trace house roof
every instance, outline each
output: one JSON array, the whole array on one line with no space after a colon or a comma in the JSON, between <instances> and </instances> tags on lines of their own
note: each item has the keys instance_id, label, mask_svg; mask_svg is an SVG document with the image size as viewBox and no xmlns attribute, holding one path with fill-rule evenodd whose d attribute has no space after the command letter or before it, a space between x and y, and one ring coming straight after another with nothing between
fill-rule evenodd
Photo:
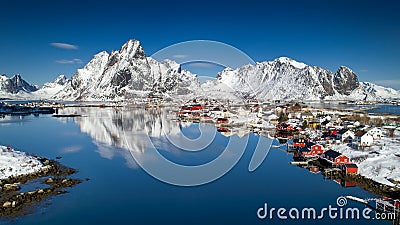
<instances>
[{"instance_id":1,"label":"house roof","mask_svg":"<svg viewBox=\"0 0 400 225\"><path fill-rule=\"evenodd\" d=\"M367 133L368 132L362 130L355 133L355 135L356 137L360 137Z\"/></svg>"},{"instance_id":2,"label":"house roof","mask_svg":"<svg viewBox=\"0 0 400 225\"><path fill-rule=\"evenodd\" d=\"M327 125L330 121L326 120L324 120L321 124L323 125Z\"/></svg>"},{"instance_id":3,"label":"house roof","mask_svg":"<svg viewBox=\"0 0 400 225\"><path fill-rule=\"evenodd\" d=\"M355 164L345 164L344 167L349 168L357 168L359 167Z\"/></svg>"},{"instance_id":4,"label":"house roof","mask_svg":"<svg viewBox=\"0 0 400 225\"><path fill-rule=\"evenodd\" d=\"M317 146L321 146L322 148L324 147L320 144L314 144L314 143L310 146L312 147Z\"/></svg>"},{"instance_id":5,"label":"house roof","mask_svg":"<svg viewBox=\"0 0 400 225\"><path fill-rule=\"evenodd\" d=\"M347 132L349 130L347 129L341 129L343 130L339 130L338 133L339 134L343 134Z\"/></svg>"},{"instance_id":6,"label":"house roof","mask_svg":"<svg viewBox=\"0 0 400 225\"><path fill-rule=\"evenodd\" d=\"M333 150L329 150L325 152L325 156L327 156L331 158L336 158L342 154L338 152Z\"/></svg>"}]
</instances>

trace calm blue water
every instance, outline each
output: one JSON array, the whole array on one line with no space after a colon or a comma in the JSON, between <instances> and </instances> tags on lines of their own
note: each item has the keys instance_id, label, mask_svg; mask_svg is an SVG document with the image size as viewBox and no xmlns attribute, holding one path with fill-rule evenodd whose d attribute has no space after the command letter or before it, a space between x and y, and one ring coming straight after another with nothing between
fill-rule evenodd
<instances>
[{"instance_id":1,"label":"calm blue water","mask_svg":"<svg viewBox=\"0 0 400 225\"><path fill-rule=\"evenodd\" d=\"M289 164L293 157L280 149L272 149L261 166L255 172L248 172L248 166L254 149L259 137L251 134L245 153L236 166L222 178L204 185L193 187L181 187L164 183L149 175L137 165L128 150L142 152L143 157L151 163L151 157L146 158L147 146L142 134L147 133L154 145L163 156L175 162L186 165L199 165L217 158L223 151L230 138L217 133L214 139L202 152L185 152L174 146L166 139L165 134L175 134L179 133L188 138L195 139L200 136L199 124L188 124L180 127L176 122L168 119L165 112L150 112L138 109L87 109L68 109L77 111L87 117L75 118L54 118L48 115L17 117L0 119L0 144L12 146L17 149L53 159L58 156L62 156L61 163L79 170L75 177L92 179L69 190L68 194L55 197L49 200L50 205L40 207L35 214L16 219L12 224L126 224L290 224L310 224L391 224L385 221L325 220L306 221L259 220L256 215L257 209L267 203L269 207L314 207L318 209L329 205L336 206L336 198L343 195L353 195L362 198L375 197L358 187L344 188L334 182L324 180L321 174L313 174L304 169ZM208 126L203 126L201 131L213 133L215 128ZM349 206L362 209L365 207L357 203L349 202ZM7 223L11 221L1 221Z\"/></svg>"},{"instance_id":2,"label":"calm blue water","mask_svg":"<svg viewBox=\"0 0 400 225\"><path fill-rule=\"evenodd\" d=\"M370 110L367 112L374 113L388 113L393 114L400 115L400 106L389 104L380 104L376 105L378 108L371 110Z\"/></svg>"},{"instance_id":3,"label":"calm blue water","mask_svg":"<svg viewBox=\"0 0 400 225\"><path fill-rule=\"evenodd\" d=\"M309 106L317 108L329 108L347 110L361 110L367 108L373 107L373 106L378 108L376 108L371 110L367 110L367 112L372 113L386 113L400 115L400 106L390 104L386 104L366 105L353 105L349 104L343 105L336 103L330 103L332 104L324 103L308 103Z\"/></svg>"}]
</instances>

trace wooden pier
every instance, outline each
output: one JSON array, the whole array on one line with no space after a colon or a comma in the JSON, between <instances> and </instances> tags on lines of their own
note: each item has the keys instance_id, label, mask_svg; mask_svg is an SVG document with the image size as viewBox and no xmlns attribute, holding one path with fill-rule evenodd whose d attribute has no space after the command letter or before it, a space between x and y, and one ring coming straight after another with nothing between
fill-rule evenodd
<instances>
[{"instance_id":1,"label":"wooden pier","mask_svg":"<svg viewBox=\"0 0 400 225\"><path fill-rule=\"evenodd\" d=\"M308 165L309 162L307 161L293 161L291 162L290 163L290 164L295 165Z\"/></svg>"},{"instance_id":2,"label":"wooden pier","mask_svg":"<svg viewBox=\"0 0 400 225\"><path fill-rule=\"evenodd\" d=\"M324 175L330 177L332 177L337 176L341 174L342 170L338 168L327 168L323 170Z\"/></svg>"}]
</instances>

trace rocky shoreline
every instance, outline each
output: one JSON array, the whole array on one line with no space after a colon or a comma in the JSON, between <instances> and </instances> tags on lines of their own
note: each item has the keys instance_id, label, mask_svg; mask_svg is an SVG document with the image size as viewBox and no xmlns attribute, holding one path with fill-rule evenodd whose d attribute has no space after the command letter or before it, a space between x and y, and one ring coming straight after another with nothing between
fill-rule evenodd
<instances>
[{"instance_id":1,"label":"rocky shoreline","mask_svg":"<svg viewBox=\"0 0 400 225\"><path fill-rule=\"evenodd\" d=\"M360 175L355 174L353 175L346 175L347 182L348 181L358 184L356 185L367 191L376 195L381 196L388 197L394 199L400 199L400 189L383 184L382 184L372 180L372 179L367 178Z\"/></svg>"},{"instance_id":2,"label":"rocky shoreline","mask_svg":"<svg viewBox=\"0 0 400 225\"><path fill-rule=\"evenodd\" d=\"M356 185L365 190L375 195L387 197L395 199L400 199L400 189L395 187L393 187L380 183L377 182L369 178L363 176L359 174L353 174L337 173L333 177L325 176L329 179L334 179L336 178L355 183ZM329 165L325 162L327 161L319 159L317 160L312 162L311 165L317 166L323 169L324 171L324 168L329 168Z\"/></svg>"},{"instance_id":3,"label":"rocky shoreline","mask_svg":"<svg viewBox=\"0 0 400 225\"><path fill-rule=\"evenodd\" d=\"M0 219L14 218L35 212L35 207L40 205L41 202L54 196L67 193L66 189L74 186L82 182L82 179L72 178L70 176L76 173L76 170L65 166L56 161L38 157L37 158L45 166L39 171L25 175L13 176L0 180ZM26 183L36 181L40 183L41 188L34 187L33 190L23 192L21 188L28 184Z\"/></svg>"}]
</instances>

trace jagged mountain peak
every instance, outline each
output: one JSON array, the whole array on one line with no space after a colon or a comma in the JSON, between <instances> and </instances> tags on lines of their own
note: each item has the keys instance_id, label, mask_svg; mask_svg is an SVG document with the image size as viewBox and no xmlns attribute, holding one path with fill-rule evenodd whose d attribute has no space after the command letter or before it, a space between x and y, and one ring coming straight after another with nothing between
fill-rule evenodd
<instances>
[{"instance_id":1,"label":"jagged mountain peak","mask_svg":"<svg viewBox=\"0 0 400 225\"><path fill-rule=\"evenodd\" d=\"M5 75L2 75L1 78L0 87L0 91L11 94L16 94L22 91L23 92L27 93L38 90L37 86L33 85L30 84L23 79L20 74L17 74L9 78Z\"/></svg>"},{"instance_id":2,"label":"jagged mountain peak","mask_svg":"<svg viewBox=\"0 0 400 225\"><path fill-rule=\"evenodd\" d=\"M368 95L360 85L356 74L350 69L346 67L340 67L335 74L330 71L317 66L310 66L287 57L281 57L271 61L267 61L250 65L246 65L236 69L226 69L217 74L217 78L212 85L208 84L203 86L206 92L214 93L218 90L222 90L224 86L228 87L226 95L233 95L250 96L262 99L291 99L316 100L320 99L333 100L338 99L342 100L349 99L356 99L360 100L367 99Z\"/></svg>"},{"instance_id":3,"label":"jagged mountain peak","mask_svg":"<svg viewBox=\"0 0 400 225\"><path fill-rule=\"evenodd\" d=\"M348 95L354 90L360 87L360 84L357 75L349 68L345 66L340 66L338 70L334 75L333 81L335 86L338 93L344 95Z\"/></svg>"},{"instance_id":4,"label":"jagged mountain peak","mask_svg":"<svg viewBox=\"0 0 400 225\"><path fill-rule=\"evenodd\" d=\"M48 88L52 88L62 86L64 86L69 80L65 75L61 74L62 75L57 76L53 81L45 83L41 89Z\"/></svg>"},{"instance_id":5,"label":"jagged mountain peak","mask_svg":"<svg viewBox=\"0 0 400 225\"><path fill-rule=\"evenodd\" d=\"M52 83L58 84L60 85L64 85L68 80L68 78L64 75L62 74L60 75L51 82Z\"/></svg>"},{"instance_id":6,"label":"jagged mountain peak","mask_svg":"<svg viewBox=\"0 0 400 225\"><path fill-rule=\"evenodd\" d=\"M353 70L346 66L340 66L337 71L337 73L348 74L355 74L353 71Z\"/></svg>"},{"instance_id":7,"label":"jagged mountain peak","mask_svg":"<svg viewBox=\"0 0 400 225\"><path fill-rule=\"evenodd\" d=\"M94 55L92 59L96 59L106 57L110 56L108 55L110 54L106 51L102 51Z\"/></svg>"},{"instance_id":8,"label":"jagged mountain peak","mask_svg":"<svg viewBox=\"0 0 400 225\"><path fill-rule=\"evenodd\" d=\"M110 53L103 52L96 54L93 58L84 68L77 71L65 88L53 97L57 99L82 100L119 100L145 96L151 92L160 92L165 94L173 92L179 94L188 94L197 84L196 76L186 71L182 71L179 64L170 60L166 60L159 62L153 59L147 57L139 41L133 39L128 41L117 51L113 51Z\"/></svg>"},{"instance_id":9,"label":"jagged mountain peak","mask_svg":"<svg viewBox=\"0 0 400 225\"><path fill-rule=\"evenodd\" d=\"M274 60L274 62L278 62L282 64L288 64L293 66L299 69L302 69L308 66L305 63L299 62L295 60L288 57L283 56L281 57L280 57Z\"/></svg>"},{"instance_id":10,"label":"jagged mountain peak","mask_svg":"<svg viewBox=\"0 0 400 225\"><path fill-rule=\"evenodd\" d=\"M9 79L13 79L20 80L21 79L21 75L20 74L16 74L14 75Z\"/></svg>"},{"instance_id":11,"label":"jagged mountain peak","mask_svg":"<svg viewBox=\"0 0 400 225\"><path fill-rule=\"evenodd\" d=\"M53 81L45 83L40 89L31 93L32 98L39 99L48 99L52 97L52 96L60 91L67 85L70 80L64 75L58 75Z\"/></svg>"},{"instance_id":12,"label":"jagged mountain peak","mask_svg":"<svg viewBox=\"0 0 400 225\"><path fill-rule=\"evenodd\" d=\"M130 58L134 58L145 59L146 57L146 55L142 46L141 45L140 41L134 39L130 39L120 48L119 53L119 54Z\"/></svg>"}]
</instances>

